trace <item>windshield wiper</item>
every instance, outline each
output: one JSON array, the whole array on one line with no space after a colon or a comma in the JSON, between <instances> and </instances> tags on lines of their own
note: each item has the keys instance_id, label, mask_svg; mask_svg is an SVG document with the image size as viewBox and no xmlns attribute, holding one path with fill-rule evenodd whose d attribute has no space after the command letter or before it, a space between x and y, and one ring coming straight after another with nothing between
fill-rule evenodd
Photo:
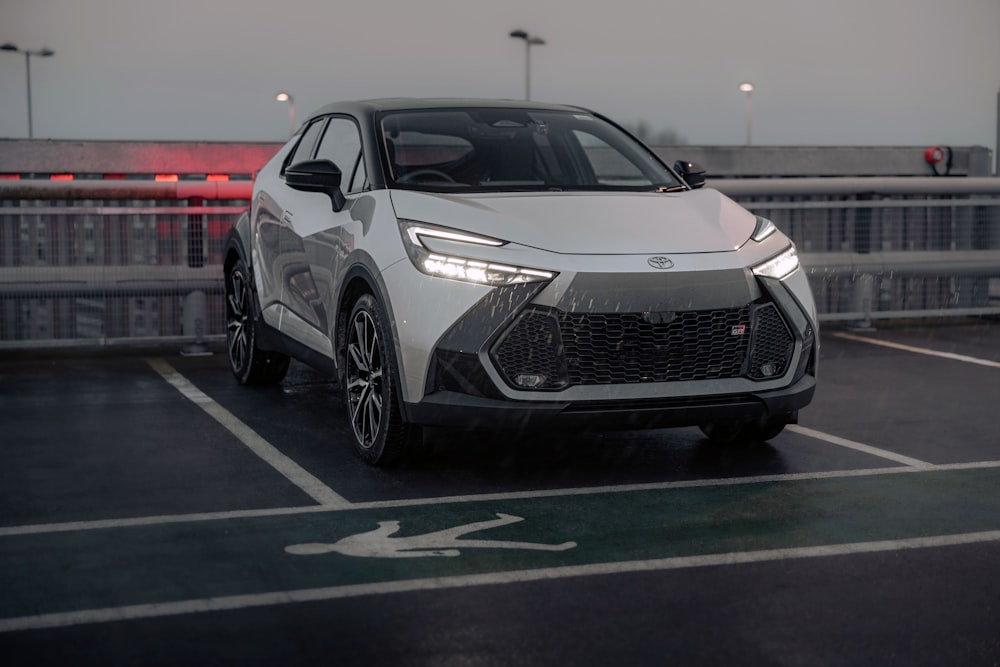
<instances>
[{"instance_id":1,"label":"windshield wiper","mask_svg":"<svg viewBox=\"0 0 1000 667\"><path fill-rule=\"evenodd\" d=\"M655 192L662 193L666 193L684 191L688 189L686 185L675 185L673 186L661 186L656 188Z\"/></svg>"}]
</instances>

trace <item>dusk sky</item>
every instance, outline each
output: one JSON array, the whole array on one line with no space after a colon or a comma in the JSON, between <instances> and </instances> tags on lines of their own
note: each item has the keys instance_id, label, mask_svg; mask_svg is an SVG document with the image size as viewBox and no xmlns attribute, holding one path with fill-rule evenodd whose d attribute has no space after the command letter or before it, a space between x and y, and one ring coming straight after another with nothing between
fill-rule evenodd
<instances>
[{"instance_id":1,"label":"dusk sky","mask_svg":"<svg viewBox=\"0 0 1000 667\"><path fill-rule=\"evenodd\" d=\"M1000 78L1000 0L618 0L603 3L566 0L280 0L0 0L0 40L28 49L52 48L54 57L30 59L35 138L157 140L275 141L288 135L287 106L273 99L279 89L293 94L298 120L328 101L391 96L524 97L524 43L507 36L512 29L524 29L545 39L546 45L532 48L532 97L538 100L585 105L630 125L641 120L655 130L672 129L690 144L742 144L745 130L745 96L736 88L743 80L753 81L753 141L761 145L909 145L995 146ZM0 138L27 137L25 58L0 51Z\"/></svg>"}]
</instances>

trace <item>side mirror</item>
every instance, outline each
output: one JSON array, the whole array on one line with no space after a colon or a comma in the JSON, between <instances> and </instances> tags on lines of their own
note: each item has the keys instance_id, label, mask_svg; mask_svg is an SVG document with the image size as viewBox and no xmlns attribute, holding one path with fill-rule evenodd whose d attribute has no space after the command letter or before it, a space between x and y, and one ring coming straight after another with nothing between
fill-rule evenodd
<instances>
[{"instance_id":1,"label":"side mirror","mask_svg":"<svg viewBox=\"0 0 1000 667\"><path fill-rule=\"evenodd\" d=\"M705 176L706 172L704 168L695 163L683 160L679 160L674 163L674 169L692 189L697 189L705 186Z\"/></svg>"},{"instance_id":2,"label":"side mirror","mask_svg":"<svg viewBox=\"0 0 1000 667\"><path fill-rule=\"evenodd\" d=\"M294 189L306 192L318 192L326 194L330 197L334 211L340 211L346 205L346 200L340 187L342 176L342 172L332 161L323 159L298 162L286 168L284 174L287 185Z\"/></svg>"}]
</instances>

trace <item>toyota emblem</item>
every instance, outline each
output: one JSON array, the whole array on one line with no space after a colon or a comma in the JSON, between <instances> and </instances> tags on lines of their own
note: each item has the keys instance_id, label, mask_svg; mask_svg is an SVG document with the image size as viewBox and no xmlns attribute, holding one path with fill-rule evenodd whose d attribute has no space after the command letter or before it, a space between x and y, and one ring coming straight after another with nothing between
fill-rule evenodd
<instances>
[{"instance_id":1,"label":"toyota emblem","mask_svg":"<svg viewBox=\"0 0 1000 667\"><path fill-rule=\"evenodd\" d=\"M673 266L673 262L668 257L660 256L649 257L647 261L651 267L662 270L671 268Z\"/></svg>"}]
</instances>

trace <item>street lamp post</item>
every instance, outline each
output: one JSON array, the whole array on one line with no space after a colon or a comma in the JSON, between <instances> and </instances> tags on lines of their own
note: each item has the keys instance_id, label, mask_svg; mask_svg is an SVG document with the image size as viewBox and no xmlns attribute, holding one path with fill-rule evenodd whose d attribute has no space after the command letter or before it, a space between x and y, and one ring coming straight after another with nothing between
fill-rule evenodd
<instances>
[{"instance_id":1,"label":"street lamp post","mask_svg":"<svg viewBox=\"0 0 1000 667\"><path fill-rule=\"evenodd\" d=\"M754 89L754 84L750 82L744 82L739 85L739 91L746 93L746 145L752 145L752 96Z\"/></svg>"},{"instance_id":2,"label":"street lamp post","mask_svg":"<svg viewBox=\"0 0 1000 667\"><path fill-rule=\"evenodd\" d=\"M278 92L275 96L276 101L288 103L289 123L289 137L293 136L295 131L295 115L294 100L293 96L285 92Z\"/></svg>"},{"instance_id":3,"label":"street lamp post","mask_svg":"<svg viewBox=\"0 0 1000 667\"><path fill-rule=\"evenodd\" d=\"M54 51L47 48L36 50L21 49L14 44L10 43L6 43L0 46L0 50L23 54L25 56L26 70L27 103L28 115L28 131L29 139L33 138L32 100L31 89L31 79L30 60L31 56L48 57L54 55Z\"/></svg>"},{"instance_id":4,"label":"street lamp post","mask_svg":"<svg viewBox=\"0 0 1000 667\"><path fill-rule=\"evenodd\" d=\"M525 44L525 100L530 100L530 52L532 46L538 46L546 44L543 38L531 35L523 30L514 30L509 33L510 38L520 39L524 40Z\"/></svg>"}]
</instances>

